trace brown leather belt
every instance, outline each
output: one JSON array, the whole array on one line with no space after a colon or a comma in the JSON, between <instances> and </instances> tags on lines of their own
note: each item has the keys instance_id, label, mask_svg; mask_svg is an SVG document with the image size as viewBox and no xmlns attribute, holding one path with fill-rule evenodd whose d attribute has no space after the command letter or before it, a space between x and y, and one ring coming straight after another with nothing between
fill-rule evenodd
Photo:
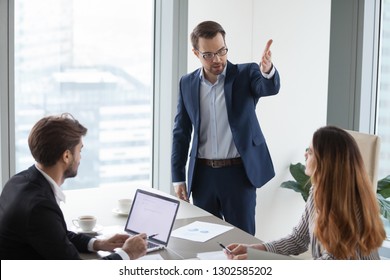
<instances>
[{"instance_id":1,"label":"brown leather belt","mask_svg":"<svg viewBox=\"0 0 390 280\"><path fill-rule=\"evenodd\" d=\"M242 164L242 160L241 157L239 157L237 158L214 160L199 158L197 160L198 163L209 166L213 168L218 168L225 167L233 165L238 165Z\"/></svg>"}]
</instances>

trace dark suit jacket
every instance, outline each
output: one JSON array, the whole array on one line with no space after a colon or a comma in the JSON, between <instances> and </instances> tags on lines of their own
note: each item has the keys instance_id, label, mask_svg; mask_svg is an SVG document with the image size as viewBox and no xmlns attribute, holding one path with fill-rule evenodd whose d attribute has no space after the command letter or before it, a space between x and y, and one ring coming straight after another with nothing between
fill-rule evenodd
<instances>
[{"instance_id":1,"label":"dark suit jacket","mask_svg":"<svg viewBox=\"0 0 390 280\"><path fill-rule=\"evenodd\" d=\"M242 158L246 173L253 186L260 187L273 178L275 174L272 162L265 139L259 124L255 111L258 100L262 97L277 94L280 88L280 81L278 70L272 79L265 79L260 72L259 65L255 63L241 64L234 65L228 61L224 89L225 98L229 124L232 132L235 145ZM188 193L190 195L198 148L200 125L200 74L201 68L182 77L179 84L179 96L173 132L173 141L171 162L172 166L172 182L186 181L185 171L192 131L193 131L192 146L190 154L188 173Z\"/></svg>"},{"instance_id":2,"label":"dark suit jacket","mask_svg":"<svg viewBox=\"0 0 390 280\"><path fill-rule=\"evenodd\" d=\"M67 230L63 214L56 201L54 195L48 182L35 166L31 166L30 168L12 177L6 184L0 196L0 259L7 259L80 259L79 252L88 252L87 245L91 237L81 234L77 234ZM111 254L106 259L121 259L118 254Z\"/></svg>"}]
</instances>

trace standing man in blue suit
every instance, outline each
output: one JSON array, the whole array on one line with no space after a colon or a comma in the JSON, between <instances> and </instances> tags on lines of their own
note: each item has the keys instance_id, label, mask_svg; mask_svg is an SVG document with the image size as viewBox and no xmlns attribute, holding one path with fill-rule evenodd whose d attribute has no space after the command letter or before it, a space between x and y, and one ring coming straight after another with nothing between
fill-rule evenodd
<instances>
[{"instance_id":1,"label":"standing man in blue suit","mask_svg":"<svg viewBox=\"0 0 390 280\"><path fill-rule=\"evenodd\" d=\"M251 234L255 234L256 189L268 182L275 174L270 154L265 139L258 122L255 109L260 97L278 94L280 86L279 73L272 64L270 47L273 40L268 41L260 63L233 64L226 59L228 50L225 40L225 32L221 25L212 21L206 21L197 25L191 34L193 52L201 62L202 67L193 72L182 77L180 81L178 103L173 132L173 141L171 161L172 179L176 194L181 199L188 201L191 193L194 204ZM188 154L189 158L187 186L185 173ZM189 150L192 132L192 147L189 155Z\"/></svg>"}]
</instances>

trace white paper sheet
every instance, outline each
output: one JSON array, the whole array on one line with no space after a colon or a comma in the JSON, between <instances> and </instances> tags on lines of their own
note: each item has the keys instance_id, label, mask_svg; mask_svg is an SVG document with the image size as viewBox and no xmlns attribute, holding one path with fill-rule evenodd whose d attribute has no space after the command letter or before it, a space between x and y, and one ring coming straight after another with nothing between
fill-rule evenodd
<instances>
[{"instance_id":1,"label":"white paper sheet","mask_svg":"<svg viewBox=\"0 0 390 280\"><path fill-rule=\"evenodd\" d=\"M163 257L162 258L160 254L148 254L138 259L139 260L164 260Z\"/></svg>"},{"instance_id":2,"label":"white paper sheet","mask_svg":"<svg viewBox=\"0 0 390 280\"><path fill-rule=\"evenodd\" d=\"M234 227L210 223L196 221L192 223L177 229L172 232L172 236L193 241L204 242L219 235L232 229Z\"/></svg>"},{"instance_id":3,"label":"white paper sheet","mask_svg":"<svg viewBox=\"0 0 390 280\"><path fill-rule=\"evenodd\" d=\"M197 254L197 258L200 260L226 260L227 258L225 254L221 249L220 251L208 252L199 253Z\"/></svg>"}]
</instances>

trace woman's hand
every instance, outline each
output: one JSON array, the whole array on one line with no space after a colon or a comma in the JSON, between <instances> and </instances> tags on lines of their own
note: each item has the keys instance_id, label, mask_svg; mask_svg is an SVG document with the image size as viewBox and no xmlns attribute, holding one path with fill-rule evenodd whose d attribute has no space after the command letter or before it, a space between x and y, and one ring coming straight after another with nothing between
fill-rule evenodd
<instances>
[{"instance_id":1,"label":"woman's hand","mask_svg":"<svg viewBox=\"0 0 390 280\"><path fill-rule=\"evenodd\" d=\"M235 260L239 259L239 260L243 259L247 259L247 249L248 245L244 244L233 243L233 244L228 245L227 247L231 252L230 254L227 250L223 250L226 255L228 259L235 259Z\"/></svg>"}]
</instances>

